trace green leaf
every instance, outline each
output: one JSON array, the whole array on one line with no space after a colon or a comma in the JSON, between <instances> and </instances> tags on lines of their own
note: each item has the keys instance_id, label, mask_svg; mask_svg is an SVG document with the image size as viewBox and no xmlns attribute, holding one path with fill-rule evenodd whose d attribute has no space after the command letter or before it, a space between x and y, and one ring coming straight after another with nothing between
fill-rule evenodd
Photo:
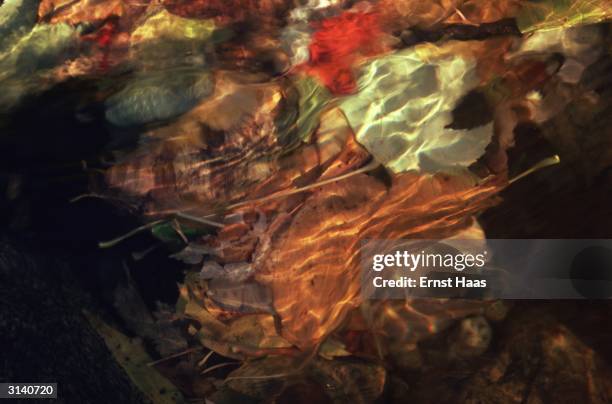
<instances>
[{"instance_id":1,"label":"green leaf","mask_svg":"<svg viewBox=\"0 0 612 404\"><path fill-rule=\"evenodd\" d=\"M326 88L310 77L304 76L300 76L298 79L294 80L287 90L285 95L289 103L295 106L297 103L297 108L287 108L285 112L278 117L276 125L279 131L278 136L279 143L284 145L285 152L293 150L303 142L307 142L316 130L319 125L321 115L328 105L332 98Z\"/></svg>"},{"instance_id":2,"label":"green leaf","mask_svg":"<svg viewBox=\"0 0 612 404\"><path fill-rule=\"evenodd\" d=\"M188 239L194 238L207 233L205 229L187 226L183 224L178 224L171 221L161 223L151 228L152 235L164 243L168 243L183 244L181 233Z\"/></svg>"},{"instance_id":3,"label":"green leaf","mask_svg":"<svg viewBox=\"0 0 612 404\"><path fill-rule=\"evenodd\" d=\"M299 115L296 124L298 131L298 138L302 140L308 140L318 125L320 116L325 109L331 99L331 95L327 89L311 77L295 81L295 85L300 95L299 104Z\"/></svg>"},{"instance_id":4,"label":"green leaf","mask_svg":"<svg viewBox=\"0 0 612 404\"><path fill-rule=\"evenodd\" d=\"M183 18L170 13L165 9L150 16L137 28L131 33L131 48L134 58L144 65L154 68L182 65L206 64L204 57L206 49L211 47L216 43L222 42L231 36L231 32L217 27L212 19L195 19Z\"/></svg>"},{"instance_id":5,"label":"green leaf","mask_svg":"<svg viewBox=\"0 0 612 404\"><path fill-rule=\"evenodd\" d=\"M211 39L216 27L213 20L188 19L170 13L165 9L151 16L139 27L131 35L133 41L137 43L147 42L172 41L206 41Z\"/></svg>"}]
</instances>

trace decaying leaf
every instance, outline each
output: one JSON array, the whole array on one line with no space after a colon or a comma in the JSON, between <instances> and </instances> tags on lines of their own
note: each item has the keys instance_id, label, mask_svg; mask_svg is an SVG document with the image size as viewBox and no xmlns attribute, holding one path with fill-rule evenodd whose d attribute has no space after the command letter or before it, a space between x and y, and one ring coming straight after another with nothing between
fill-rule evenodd
<instances>
[{"instance_id":1,"label":"decaying leaf","mask_svg":"<svg viewBox=\"0 0 612 404\"><path fill-rule=\"evenodd\" d=\"M121 0L100 1L90 0L42 0L39 5L38 12L39 18L54 23L66 23L75 24L81 22L101 21L113 16L122 16L125 12L125 1Z\"/></svg>"},{"instance_id":2,"label":"decaying leaf","mask_svg":"<svg viewBox=\"0 0 612 404\"><path fill-rule=\"evenodd\" d=\"M96 316L90 313L85 313L88 320L104 340L108 348L136 386L155 404L176 403L180 403L184 402L184 398L177 388L161 375L152 367L147 365L152 361L146 352L138 339L131 339L119 332Z\"/></svg>"},{"instance_id":3,"label":"decaying leaf","mask_svg":"<svg viewBox=\"0 0 612 404\"><path fill-rule=\"evenodd\" d=\"M172 124L149 133L148 142L139 151L127 157L123 163L115 166L109 173L109 183L139 197L151 193L154 198L153 210L170 210L180 207L181 211L203 212L213 210L245 195L254 184L261 183L279 170L278 163L274 157L283 148L278 140L275 119L281 113L294 107L284 103L282 91L287 82L256 84L253 76L239 79L233 75L218 74L215 78L214 93L193 109ZM177 93L178 100L183 99L186 95ZM157 104L158 100L154 97L151 101ZM192 205L192 209L185 209L186 205Z\"/></svg>"},{"instance_id":4,"label":"decaying leaf","mask_svg":"<svg viewBox=\"0 0 612 404\"><path fill-rule=\"evenodd\" d=\"M458 2L456 11L444 21L448 24L454 23L457 24L471 24L476 25L486 23L494 23L506 19L514 18L525 2L524 0L498 0L494 2L487 0L465 0Z\"/></svg>"},{"instance_id":5,"label":"decaying leaf","mask_svg":"<svg viewBox=\"0 0 612 404\"><path fill-rule=\"evenodd\" d=\"M234 390L251 397L266 399L281 395L285 390L291 392L294 386L304 384L308 385L315 382L324 387L322 395L318 400L326 399L335 402L371 403L381 395L385 384L386 372L382 366L358 360L343 360L331 361L320 358L294 358L283 356L268 356L268 357L245 362L240 368L232 372L227 379L228 386ZM308 394L316 398L318 393L316 389Z\"/></svg>"},{"instance_id":6,"label":"decaying leaf","mask_svg":"<svg viewBox=\"0 0 612 404\"><path fill-rule=\"evenodd\" d=\"M264 21L269 24L273 22L275 17L287 6L285 0L260 0L256 1L248 0L162 0L161 2L171 13L185 17L194 18L214 18L226 23L229 22L238 22L258 17L258 21Z\"/></svg>"},{"instance_id":7,"label":"decaying leaf","mask_svg":"<svg viewBox=\"0 0 612 404\"><path fill-rule=\"evenodd\" d=\"M296 376L296 370L303 368L304 360L285 356L269 356L264 358L252 360L244 363L240 368L234 371L228 376L227 381L228 386L234 390L251 397L262 399L268 398L279 394L283 389L291 378Z\"/></svg>"},{"instance_id":8,"label":"decaying leaf","mask_svg":"<svg viewBox=\"0 0 612 404\"><path fill-rule=\"evenodd\" d=\"M379 5L381 12L385 14L385 19L404 28L406 27L415 26L423 28L427 28L438 25L454 14L458 5L462 2L459 0L436 0L428 2L424 2L419 0L383 0Z\"/></svg>"},{"instance_id":9,"label":"decaying leaf","mask_svg":"<svg viewBox=\"0 0 612 404\"><path fill-rule=\"evenodd\" d=\"M407 173L394 179L390 191L373 178L362 174L330 186L323 187L307 200L287 226L279 227L278 234L272 234L270 245L263 245L256 253L255 279L272 289L274 310L280 317L283 337L300 347L308 347L320 341L337 327L344 319L348 311L360 304L359 239L396 239L406 237L426 238L429 234L436 237L449 236L471 225L470 214L494 202L489 199L499 189L497 185L475 186L473 179L463 176L423 176ZM296 290L301 295L296 299ZM286 262L294 263L287 267Z\"/></svg>"},{"instance_id":10,"label":"decaying leaf","mask_svg":"<svg viewBox=\"0 0 612 404\"><path fill-rule=\"evenodd\" d=\"M205 304L205 292L195 273L181 290L181 297L184 302L178 309L179 313L183 312L185 317L197 321L200 328L194 332L203 345L227 357L239 359L260 355L265 352L285 352L293 346L279 336L273 315L264 313L266 306L259 313L251 314L244 313L228 321L222 322L209 312L209 308Z\"/></svg>"},{"instance_id":11,"label":"decaying leaf","mask_svg":"<svg viewBox=\"0 0 612 404\"><path fill-rule=\"evenodd\" d=\"M312 366L312 370L313 378L321 383L326 383L326 392L335 402L370 403L374 401L382 394L386 379L386 372L383 366L367 362L352 360L342 360L330 361L323 359L317 359Z\"/></svg>"}]
</instances>

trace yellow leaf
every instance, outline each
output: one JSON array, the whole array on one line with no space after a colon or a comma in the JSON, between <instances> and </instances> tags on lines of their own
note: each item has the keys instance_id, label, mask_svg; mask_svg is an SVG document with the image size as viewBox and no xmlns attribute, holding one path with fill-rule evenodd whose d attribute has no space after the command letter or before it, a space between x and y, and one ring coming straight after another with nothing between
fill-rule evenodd
<instances>
[{"instance_id":1,"label":"yellow leaf","mask_svg":"<svg viewBox=\"0 0 612 404\"><path fill-rule=\"evenodd\" d=\"M104 340L107 346L117 361L140 391L155 404L170 404L183 403L184 399L178 390L174 385L161 375L152 367L148 365L152 360L144 349L139 339L131 339L107 324L98 317L86 311L83 312L92 326Z\"/></svg>"}]
</instances>

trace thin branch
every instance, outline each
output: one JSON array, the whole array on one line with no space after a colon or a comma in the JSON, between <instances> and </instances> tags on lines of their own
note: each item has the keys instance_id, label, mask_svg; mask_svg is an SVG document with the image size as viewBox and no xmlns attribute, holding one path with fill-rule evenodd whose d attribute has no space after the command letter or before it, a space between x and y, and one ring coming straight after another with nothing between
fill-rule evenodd
<instances>
[{"instance_id":1,"label":"thin branch","mask_svg":"<svg viewBox=\"0 0 612 404\"><path fill-rule=\"evenodd\" d=\"M79 201L83 199L91 198L98 199L111 199L104 196L92 193L85 193L87 194L82 194L75 197L70 200L70 203L74 203Z\"/></svg>"},{"instance_id":2,"label":"thin branch","mask_svg":"<svg viewBox=\"0 0 612 404\"><path fill-rule=\"evenodd\" d=\"M108 248L112 247L129 238L139 233L150 229L157 225L166 222L163 220L159 220L157 221L151 222L137 228L115 239L99 243L99 248Z\"/></svg>"},{"instance_id":3,"label":"thin branch","mask_svg":"<svg viewBox=\"0 0 612 404\"><path fill-rule=\"evenodd\" d=\"M179 236L185 244L188 244L189 242L188 238L186 236L182 230L179 221L176 219L174 219L171 223L171 225L173 229Z\"/></svg>"},{"instance_id":4,"label":"thin branch","mask_svg":"<svg viewBox=\"0 0 612 404\"><path fill-rule=\"evenodd\" d=\"M215 365L206 369L199 374L203 375L209 373L220 368L221 368L229 366L238 365L241 363L239 362L226 362L228 363L224 363L216 365Z\"/></svg>"},{"instance_id":5,"label":"thin branch","mask_svg":"<svg viewBox=\"0 0 612 404\"><path fill-rule=\"evenodd\" d=\"M230 210L252 204L264 202L275 199L286 197L311 190L311 189L320 187L328 184L347 179L353 176L374 170L381 165L375 160L373 160L365 166L352 172L335 177L310 184L306 186L294 189L280 191L261 198L236 203L227 207L227 210Z\"/></svg>"},{"instance_id":6,"label":"thin branch","mask_svg":"<svg viewBox=\"0 0 612 404\"><path fill-rule=\"evenodd\" d=\"M179 357L186 355L190 353L198 351L204 349L201 347L194 347L196 348L191 348L187 350L171 355L149 363L146 365L151 366L151 367L163 362Z\"/></svg>"},{"instance_id":7,"label":"thin branch","mask_svg":"<svg viewBox=\"0 0 612 404\"><path fill-rule=\"evenodd\" d=\"M198 367L203 367L207 362L210 358L214 352L215 351L210 350L198 364Z\"/></svg>"},{"instance_id":8,"label":"thin branch","mask_svg":"<svg viewBox=\"0 0 612 404\"><path fill-rule=\"evenodd\" d=\"M225 227L225 225L221 223L207 219L202 217L197 217L186 213L180 212L178 212L174 214L177 217L183 219L210 226L221 228Z\"/></svg>"},{"instance_id":9,"label":"thin branch","mask_svg":"<svg viewBox=\"0 0 612 404\"><path fill-rule=\"evenodd\" d=\"M558 155L554 155L543 160L539 162L527 170L513 178L509 180L509 184L512 184L521 179L527 176L544 168L555 165L560 163L560 158Z\"/></svg>"}]
</instances>

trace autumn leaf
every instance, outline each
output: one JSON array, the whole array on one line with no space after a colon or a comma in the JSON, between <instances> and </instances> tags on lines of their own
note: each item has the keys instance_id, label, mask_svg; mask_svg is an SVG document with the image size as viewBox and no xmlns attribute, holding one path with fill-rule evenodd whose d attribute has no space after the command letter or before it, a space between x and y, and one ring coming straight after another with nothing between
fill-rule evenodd
<instances>
[{"instance_id":1,"label":"autumn leaf","mask_svg":"<svg viewBox=\"0 0 612 404\"><path fill-rule=\"evenodd\" d=\"M469 55L451 54L443 55L444 51L429 47L398 52L372 61L364 66L358 83L360 92L343 100L341 106L356 134L356 138L377 160L396 173L414 170L433 172L456 167L467 167L482 155L493 134L492 124L488 124L469 130L455 130L448 127L452 122L452 112L461 97L480 83L476 69L476 60Z\"/></svg>"},{"instance_id":2,"label":"autumn leaf","mask_svg":"<svg viewBox=\"0 0 612 404\"><path fill-rule=\"evenodd\" d=\"M180 403L185 402L183 396L175 386L162 376L152 367L147 365L153 361L146 352L141 342L135 338L129 338L115 329L93 314L86 312L85 314L90 323L93 327L98 332L117 361L132 381L149 400L155 404L161 404Z\"/></svg>"},{"instance_id":3,"label":"autumn leaf","mask_svg":"<svg viewBox=\"0 0 612 404\"><path fill-rule=\"evenodd\" d=\"M99 1L89 0L42 0L38 9L39 19L54 23L64 23L75 24L85 22L101 21L113 16L122 16L125 12L124 8L125 2L122 0Z\"/></svg>"}]
</instances>

